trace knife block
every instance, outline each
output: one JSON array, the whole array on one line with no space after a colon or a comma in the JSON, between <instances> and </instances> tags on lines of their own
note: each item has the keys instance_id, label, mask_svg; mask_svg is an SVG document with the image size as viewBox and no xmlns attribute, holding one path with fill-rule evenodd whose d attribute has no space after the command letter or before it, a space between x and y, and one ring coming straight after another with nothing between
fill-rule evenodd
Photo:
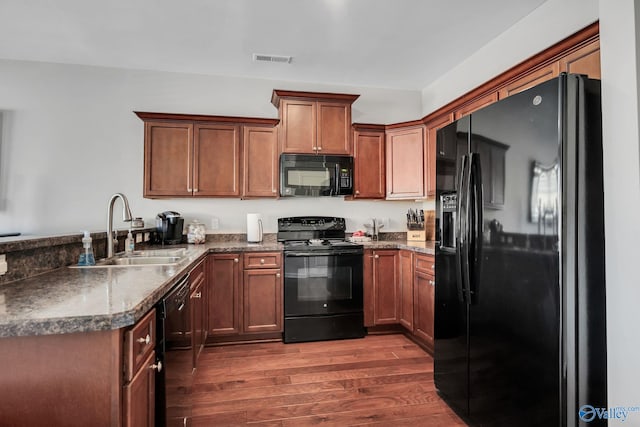
<instances>
[{"instance_id":1,"label":"knife block","mask_svg":"<svg viewBox=\"0 0 640 427\"><path fill-rule=\"evenodd\" d=\"M425 216L424 229L407 229L407 241L428 241L433 239L435 228L435 211L426 211Z\"/></svg>"}]
</instances>

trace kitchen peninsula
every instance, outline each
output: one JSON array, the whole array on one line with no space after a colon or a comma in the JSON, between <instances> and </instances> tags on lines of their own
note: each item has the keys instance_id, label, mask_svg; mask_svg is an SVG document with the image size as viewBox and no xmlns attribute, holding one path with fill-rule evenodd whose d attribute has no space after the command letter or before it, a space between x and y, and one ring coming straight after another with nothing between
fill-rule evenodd
<instances>
[{"instance_id":1,"label":"kitchen peninsula","mask_svg":"<svg viewBox=\"0 0 640 427\"><path fill-rule=\"evenodd\" d=\"M154 372L140 367L153 366L153 344L155 330L149 316L154 314L154 306L182 277L202 262L216 256L228 257L233 265L242 265L236 259L254 254L281 253L282 245L267 237L262 244L210 241L203 245L187 245L184 260L175 266L153 266L118 268L59 268L46 273L5 284L0 290L0 363L13 369L5 370L0 378L3 390L0 407L4 420L14 420L18 423L36 424L45 418L51 425L111 425L115 424L134 425L133 420L148 419L154 411L153 399L148 396L153 388L152 375L134 376L134 372ZM365 244L365 254L406 252L433 255L433 245L429 242L381 241ZM205 268L204 311L203 322L211 318L214 305L206 296L214 284L208 277L209 269ZM380 299L376 308L370 307L368 311L387 310ZM365 295L365 304L375 304L375 298ZM397 299L388 301L395 313ZM34 407L26 402L48 402ZM394 295L398 280L391 281ZM238 335L237 339L247 339L246 335ZM216 342L209 336L207 343ZM372 321L369 326L381 324Z\"/></svg>"}]
</instances>

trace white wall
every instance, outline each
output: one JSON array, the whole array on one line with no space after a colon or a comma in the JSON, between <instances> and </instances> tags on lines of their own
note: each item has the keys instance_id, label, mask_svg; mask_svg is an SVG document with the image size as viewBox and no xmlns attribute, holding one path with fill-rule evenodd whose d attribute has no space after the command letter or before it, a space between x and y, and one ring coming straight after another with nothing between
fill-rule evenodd
<instances>
[{"instance_id":1,"label":"white wall","mask_svg":"<svg viewBox=\"0 0 640 427\"><path fill-rule=\"evenodd\" d=\"M407 209L417 205L413 202L346 202L341 199L252 200L222 199L186 200L149 200L142 197L143 169L143 123L132 111L142 111L266 117L277 118L277 110L270 102L273 88L296 90L353 93L362 95L353 105L354 122L388 123L412 120L421 116L420 92L306 84L277 81L130 70L0 60L0 110L2 117L0 148L0 232L18 231L29 234L75 232L82 229L104 230L107 201L114 192L122 192L128 197L133 213L152 224L156 214L164 210L177 210L188 220L197 216L210 227L212 217L219 218L220 232L245 232L247 212L262 212L265 216L265 232L276 232L276 217L290 215L334 215L348 218L349 231L363 229L362 223L372 216L391 219L388 230L404 231L402 220Z\"/></svg>"},{"instance_id":2,"label":"white wall","mask_svg":"<svg viewBox=\"0 0 640 427\"><path fill-rule=\"evenodd\" d=\"M442 77L423 89L422 94L423 115L426 115L493 78L520 62L545 49L597 20L598 16L598 0L547 0L541 6L451 70L447 71Z\"/></svg>"},{"instance_id":3,"label":"white wall","mask_svg":"<svg viewBox=\"0 0 640 427\"><path fill-rule=\"evenodd\" d=\"M640 406L640 364L640 341L636 332L640 321L638 306L640 295L637 264L640 253L638 246L640 239L640 165L639 128L640 118L638 89L640 50L637 40L640 35L640 6L633 0L600 0L600 38L601 46L605 195L605 216L606 236L608 364L609 399L610 406ZM633 414L625 424L640 426L640 414Z\"/></svg>"}]
</instances>

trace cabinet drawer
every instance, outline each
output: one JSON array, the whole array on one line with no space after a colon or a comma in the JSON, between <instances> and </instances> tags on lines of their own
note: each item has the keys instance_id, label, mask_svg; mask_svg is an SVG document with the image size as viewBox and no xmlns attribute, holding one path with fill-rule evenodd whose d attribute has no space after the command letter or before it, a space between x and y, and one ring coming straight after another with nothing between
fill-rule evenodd
<instances>
[{"instance_id":1,"label":"cabinet drawer","mask_svg":"<svg viewBox=\"0 0 640 427\"><path fill-rule=\"evenodd\" d=\"M435 273L435 259L433 256L427 255L416 254L415 259L415 271L420 271L433 276Z\"/></svg>"},{"instance_id":2,"label":"cabinet drawer","mask_svg":"<svg viewBox=\"0 0 640 427\"><path fill-rule=\"evenodd\" d=\"M126 364L125 373L126 377L125 381L130 381L138 370L143 364L149 354L154 350L156 338L155 333L155 326L156 316L155 309L153 309L140 320L130 329L125 334L125 349L124 360Z\"/></svg>"},{"instance_id":3,"label":"cabinet drawer","mask_svg":"<svg viewBox=\"0 0 640 427\"><path fill-rule=\"evenodd\" d=\"M244 259L244 269L265 268L279 268L281 264L281 252L265 252L263 253L257 252L255 253L245 253L243 257Z\"/></svg>"}]
</instances>

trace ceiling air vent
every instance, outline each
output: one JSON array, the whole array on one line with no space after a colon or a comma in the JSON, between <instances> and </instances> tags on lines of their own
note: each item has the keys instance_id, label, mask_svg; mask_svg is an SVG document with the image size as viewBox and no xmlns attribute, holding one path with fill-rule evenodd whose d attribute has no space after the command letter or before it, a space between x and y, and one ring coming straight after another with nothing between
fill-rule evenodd
<instances>
[{"instance_id":1,"label":"ceiling air vent","mask_svg":"<svg viewBox=\"0 0 640 427\"><path fill-rule=\"evenodd\" d=\"M292 56L271 55L259 54L253 54L253 60L256 61L270 62L281 63L291 63L292 59Z\"/></svg>"}]
</instances>

